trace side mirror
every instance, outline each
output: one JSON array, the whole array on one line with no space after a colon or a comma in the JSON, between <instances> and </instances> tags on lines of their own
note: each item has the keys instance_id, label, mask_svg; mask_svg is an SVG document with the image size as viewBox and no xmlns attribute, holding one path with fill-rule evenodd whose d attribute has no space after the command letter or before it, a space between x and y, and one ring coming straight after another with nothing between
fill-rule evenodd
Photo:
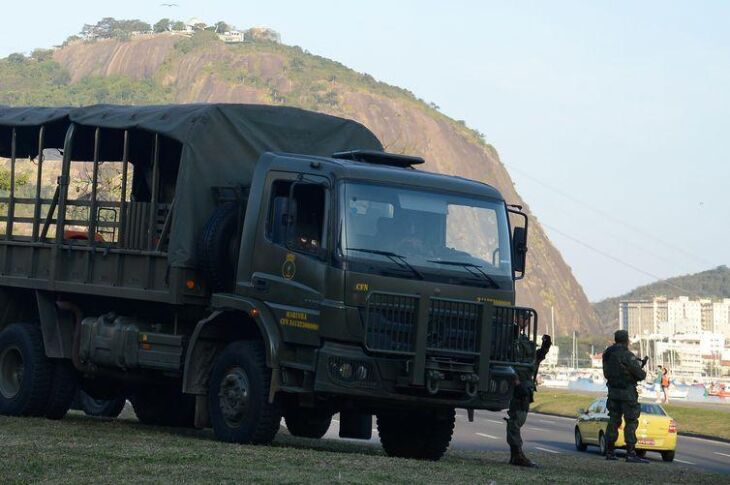
<instances>
[{"instance_id":1,"label":"side mirror","mask_svg":"<svg viewBox=\"0 0 730 485\"><path fill-rule=\"evenodd\" d=\"M514 279L516 280L524 278L526 266L527 241L528 227L529 222L527 214L522 210L522 206L518 205L507 205L507 210L510 214L514 214L522 218L524 223L522 226L515 226L513 230L512 241L512 252Z\"/></svg>"},{"instance_id":2,"label":"side mirror","mask_svg":"<svg viewBox=\"0 0 730 485\"><path fill-rule=\"evenodd\" d=\"M579 408L577 411L578 414L581 415L588 414L588 413L587 409Z\"/></svg>"},{"instance_id":3,"label":"side mirror","mask_svg":"<svg viewBox=\"0 0 730 485\"><path fill-rule=\"evenodd\" d=\"M527 241L527 227L515 227L513 231L513 268L516 273L521 273L518 279L524 276L526 265Z\"/></svg>"}]
</instances>

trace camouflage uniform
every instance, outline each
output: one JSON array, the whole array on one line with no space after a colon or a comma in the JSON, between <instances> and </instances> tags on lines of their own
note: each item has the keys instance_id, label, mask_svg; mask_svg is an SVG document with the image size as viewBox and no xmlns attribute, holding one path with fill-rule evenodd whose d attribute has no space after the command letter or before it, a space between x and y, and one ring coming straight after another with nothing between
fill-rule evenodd
<instances>
[{"instance_id":1,"label":"camouflage uniform","mask_svg":"<svg viewBox=\"0 0 730 485\"><path fill-rule=\"evenodd\" d=\"M638 401L637 383L646 378L646 373L643 369L641 361L629 350L626 343L617 342L608 348L603 355L603 372L607 381L608 391L607 407L609 414L609 421L606 431L607 458L614 459L613 452L618 435L618 430L622 422L622 416L625 421L624 436L627 452L627 459L635 457L636 433L640 411L640 405Z\"/></svg>"},{"instance_id":2,"label":"camouflage uniform","mask_svg":"<svg viewBox=\"0 0 730 485\"><path fill-rule=\"evenodd\" d=\"M525 424L529 410L530 403L533 402L533 394L536 388L534 380L535 369L545 357L552 343L549 336L544 336L540 349L536 351L536 345L527 335L520 333L515 342L515 361L524 365L514 366L519 383L515 386L508 410L507 427L506 434L511 453L510 464L533 467L537 466L525 456L522 450L523 441L521 435L521 427Z\"/></svg>"},{"instance_id":3,"label":"camouflage uniform","mask_svg":"<svg viewBox=\"0 0 730 485\"><path fill-rule=\"evenodd\" d=\"M525 335L520 335L515 343L515 360L527 365L516 367L516 371L520 384L516 385L510 403L508 411L507 428L507 443L512 447L522 447L523 443L521 436L521 428L525 423L529 409L530 404L533 400L533 393L535 389L535 385L533 380L536 355L536 345Z\"/></svg>"}]
</instances>

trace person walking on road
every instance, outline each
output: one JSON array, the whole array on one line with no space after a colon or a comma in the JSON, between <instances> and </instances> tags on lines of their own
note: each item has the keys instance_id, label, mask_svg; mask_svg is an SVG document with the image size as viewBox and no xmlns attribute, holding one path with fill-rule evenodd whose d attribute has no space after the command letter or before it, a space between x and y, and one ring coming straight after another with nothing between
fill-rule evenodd
<instances>
[{"instance_id":1,"label":"person walking on road","mask_svg":"<svg viewBox=\"0 0 730 485\"><path fill-rule=\"evenodd\" d=\"M521 434L521 427L525 424L535 389L535 383L538 367L547 354L552 344L550 335L543 335L540 349L536 349L536 345L530 338L530 319L528 315L518 314L515 319L515 330L518 334L515 346L515 361L522 364L515 367L516 376L513 394L509 404L507 421L506 440L510 448L510 464L517 466L530 467L537 467L537 465L525 456L522 449L523 445Z\"/></svg>"},{"instance_id":2,"label":"person walking on road","mask_svg":"<svg viewBox=\"0 0 730 485\"><path fill-rule=\"evenodd\" d=\"M643 368L646 362L646 358L641 362L629 349L629 339L628 332L624 330L617 330L614 335L615 343L606 349L603 355L603 372L607 382L608 390L607 408L609 415L609 421L606 431L606 459L616 461L615 444L618 437L618 429L625 419L624 436L627 452L625 461L633 463L648 463L648 461L636 454L635 447L637 440L636 435L641 409L638 400L637 384L646 378L646 373Z\"/></svg>"},{"instance_id":3,"label":"person walking on road","mask_svg":"<svg viewBox=\"0 0 730 485\"><path fill-rule=\"evenodd\" d=\"M660 365L657 369L657 373L654 382L654 390L656 393L656 402L658 403L662 401L661 397L662 389L661 385L663 373L663 367Z\"/></svg>"},{"instance_id":4,"label":"person walking on road","mask_svg":"<svg viewBox=\"0 0 730 485\"><path fill-rule=\"evenodd\" d=\"M663 395L663 403L665 404L669 402L668 391L670 384L669 374L668 370L665 366L663 369L662 367L661 387Z\"/></svg>"}]
</instances>

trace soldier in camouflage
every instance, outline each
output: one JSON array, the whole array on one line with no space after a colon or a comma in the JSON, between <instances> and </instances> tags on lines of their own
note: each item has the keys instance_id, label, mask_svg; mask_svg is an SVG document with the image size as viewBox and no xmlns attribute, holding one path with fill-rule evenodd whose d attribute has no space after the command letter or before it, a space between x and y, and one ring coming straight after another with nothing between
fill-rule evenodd
<instances>
[{"instance_id":1,"label":"soldier in camouflage","mask_svg":"<svg viewBox=\"0 0 730 485\"><path fill-rule=\"evenodd\" d=\"M628 332L624 330L617 330L614 335L615 343L606 349L603 354L603 371L607 382L608 390L607 408L609 415L609 421L606 431L606 460L616 460L615 443L618 437L618 430L622 422L622 417L625 421L624 436L627 451L626 462L645 463L649 461L638 456L635 451L635 446L637 441L636 432L641 409L638 400L637 383L646 378L646 372L642 369L647 360L641 361L629 350L629 339Z\"/></svg>"},{"instance_id":2,"label":"soldier in camouflage","mask_svg":"<svg viewBox=\"0 0 730 485\"><path fill-rule=\"evenodd\" d=\"M521 427L525 424L529 410L530 403L533 402L533 394L536 389L535 382L538 367L547 354L552 343L549 335L543 336L540 349L536 350L536 346L529 336L529 316L519 316L516 322L515 328L518 333L515 344L515 360L523 364L515 367L516 375L514 390L508 410L507 427L507 442L510 447L510 464L517 466L536 467L537 465L526 457L522 450L523 443L521 435Z\"/></svg>"}]
</instances>

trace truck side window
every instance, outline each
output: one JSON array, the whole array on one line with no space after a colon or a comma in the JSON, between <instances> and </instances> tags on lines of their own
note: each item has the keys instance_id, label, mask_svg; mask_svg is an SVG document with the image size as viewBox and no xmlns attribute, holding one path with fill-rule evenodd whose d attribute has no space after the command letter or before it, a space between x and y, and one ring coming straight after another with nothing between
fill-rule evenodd
<instances>
[{"instance_id":1,"label":"truck side window","mask_svg":"<svg viewBox=\"0 0 730 485\"><path fill-rule=\"evenodd\" d=\"M292 181L275 181L272 187L269 217L267 224L267 236L273 243L282 245L294 250L305 252L316 253L324 245L325 229L325 188L318 184L299 182L295 184L291 200L289 198Z\"/></svg>"}]
</instances>

